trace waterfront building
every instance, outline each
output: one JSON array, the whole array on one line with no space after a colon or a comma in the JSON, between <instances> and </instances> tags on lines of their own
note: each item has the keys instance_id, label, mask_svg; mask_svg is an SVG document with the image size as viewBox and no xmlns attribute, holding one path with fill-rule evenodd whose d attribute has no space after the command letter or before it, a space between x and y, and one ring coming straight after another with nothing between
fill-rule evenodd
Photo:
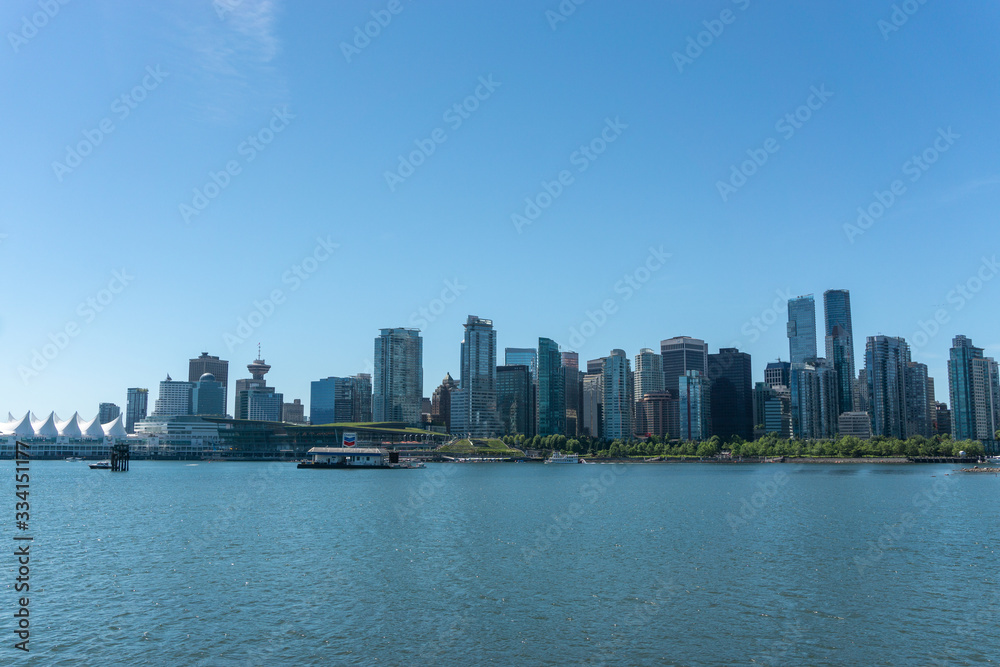
<instances>
[{"instance_id":1,"label":"waterfront building","mask_svg":"<svg viewBox=\"0 0 1000 667\"><path fill-rule=\"evenodd\" d=\"M127 433L131 434L135 433L135 424L147 416L149 390L146 388L128 388L127 392L126 415L126 429Z\"/></svg>"},{"instance_id":2,"label":"waterfront building","mask_svg":"<svg viewBox=\"0 0 1000 667\"><path fill-rule=\"evenodd\" d=\"M951 435L955 440L970 439L993 441L1000 426L1000 383L997 363L993 358L984 356L983 348L975 347L970 339L963 335L958 335L953 340L948 362L949 388L951 415Z\"/></svg>"},{"instance_id":3,"label":"waterfront building","mask_svg":"<svg viewBox=\"0 0 1000 667\"><path fill-rule=\"evenodd\" d=\"M690 441L698 441L707 440L710 436L711 417L710 382L707 377L697 370L687 370L685 375L679 378L679 395L678 399L679 417L679 436L681 440Z\"/></svg>"},{"instance_id":4,"label":"waterfront building","mask_svg":"<svg viewBox=\"0 0 1000 667\"><path fill-rule=\"evenodd\" d=\"M660 345L664 375L664 389L670 391L673 396L679 396L679 378L683 376L690 370L696 370L703 376L707 375L708 368L707 363L708 347L703 340L684 336L662 340Z\"/></svg>"},{"instance_id":5,"label":"waterfront building","mask_svg":"<svg viewBox=\"0 0 1000 667\"><path fill-rule=\"evenodd\" d=\"M734 348L721 348L718 354L709 354L708 359L708 378L711 384L710 399L710 412L712 420L710 431L724 442L730 442L735 436L747 441L753 439L753 404L751 356Z\"/></svg>"},{"instance_id":6,"label":"waterfront building","mask_svg":"<svg viewBox=\"0 0 1000 667\"><path fill-rule=\"evenodd\" d=\"M351 421L358 423L369 423L373 422L373 398L372 375L367 373L361 373L348 377L352 384L352 416Z\"/></svg>"},{"instance_id":7,"label":"waterfront building","mask_svg":"<svg viewBox=\"0 0 1000 667\"><path fill-rule=\"evenodd\" d=\"M505 349L505 365L524 365L528 367L532 383L537 383L538 355L538 350L534 348L513 348L509 347Z\"/></svg>"},{"instance_id":8,"label":"waterfront building","mask_svg":"<svg viewBox=\"0 0 1000 667\"><path fill-rule=\"evenodd\" d=\"M449 373L447 373L441 384L437 387L432 396L431 417L432 423L444 424L447 432L451 433L451 395L458 388L458 384Z\"/></svg>"},{"instance_id":9,"label":"waterfront building","mask_svg":"<svg viewBox=\"0 0 1000 667\"><path fill-rule=\"evenodd\" d=\"M351 378L341 377L330 377L313 381L310 385L310 413L311 423L318 425L322 424L349 423L354 421L354 383Z\"/></svg>"},{"instance_id":10,"label":"waterfront building","mask_svg":"<svg viewBox=\"0 0 1000 667\"><path fill-rule=\"evenodd\" d=\"M813 294L791 298L788 302L788 312L787 335L789 342L790 364L802 363L817 357L817 347L815 305Z\"/></svg>"},{"instance_id":11,"label":"waterfront building","mask_svg":"<svg viewBox=\"0 0 1000 667\"><path fill-rule=\"evenodd\" d=\"M375 422L402 422L418 426L421 420L421 403L423 387L422 358L422 339L418 329L404 328L386 328L380 330L380 336L375 339L374 353L373 402L373 417Z\"/></svg>"},{"instance_id":12,"label":"waterfront building","mask_svg":"<svg viewBox=\"0 0 1000 667\"><path fill-rule=\"evenodd\" d=\"M121 414L121 410L119 406L113 403L104 402L99 404L98 418L102 424L112 422Z\"/></svg>"},{"instance_id":13,"label":"waterfront building","mask_svg":"<svg viewBox=\"0 0 1000 667\"><path fill-rule=\"evenodd\" d=\"M790 386L791 363L779 360L767 364L765 370L765 383L772 387L779 386Z\"/></svg>"},{"instance_id":14,"label":"waterfront building","mask_svg":"<svg viewBox=\"0 0 1000 667\"><path fill-rule=\"evenodd\" d=\"M854 384L854 403L856 411L870 412L869 390L866 369L863 368L858 371L858 376Z\"/></svg>"},{"instance_id":15,"label":"waterfront building","mask_svg":"<svg viewBox=\"0 0 1000 667\"><path fill-rule=\"evenodd\" d=\"M861 412L852 411L841 413L838 418L838 428L840 436L852 436L866 440L871 438L871 421L867 412Z\"/></svg>"},{"instance_id":16,"label":"waterfront building","mask_svg":"<svg viewBox=\"0 0 1000 667\"><path fill-rule=\"evenodd\" d=\"M536 433L540 436L565 434L565 380L562 372L561 356L556 341L542 337L539 341L538 351Z\"/></svg>"},{"instance_id":17,"label":"waterfront building","mask_svg":"<svg viewBox=\"0 0 1000 667\"><path fill-rule=\"evenodd\" d=\"M199 357L189 360L189 365L188 382L196 382L206 373L213 375L216 381L221 384L223 392L223 408L221 414L226 414L228 403L228 373L229 361L221 359L217 356L210 355L206 352L202 352Z\"/></svg>"},{"instance_id":18,"label":"waterfront building","mask_svg":"<svg viewBox=\"0 0 1000 667\"><path fill-rule=\"evenodd\" d=\"M809 439L830 438L837 435L839 410L838 386L835 369L823 358L811 358L802 363L791 363L791 385L789 386L792 437L799 439Z\"/></svg>"},{"instance_id":19,"label":"waterfront building","mask_svg":"<svg viewBox=\"0 0 1000 667\"><path fill-rule=\"evenodd\" d=\"M195 382L191 383L191 414L203 416L215 416L224 417L226 413L226 399L225 388L221 382L217 381L214 375L206 372Z\"/></svg>"},{"instance_id":20,"label":"waterfront building","mask_svg":"<svg viewBox=\"0 0 1000 667\"><path fill-rule=\"evenodd\" d=\"M526 365L502 365L496 368L498 416L502 435L533 435L532 386L530 368Z\"/></svg>"},{"instance_id":21,"label":"waterfront building","mask_svg":"<svg viewBox=\"0 0 1000 667\"><path fill-rule=\"evenodd\" d=\"M454 433L476 438L486 438L497 434L501 431L497 413L496 362L496 332L491 321L470 314L464 326L464 338L461 345L461 372L458 391L451 398L451 424Z\"/></svg>"},{"instance_id":22,"label":"waterfront building","mask_svg":"<svg viewBox=\"0 0 1000 667\"><path fill-rule=\"evenodd\" d=\"M872 422L872 435L905 439L907 435L907 389L908 365L910 361L910 347L903 338L879 335L868 337L866 345L866 375L868 387L869 411Z\"/></svg>"},{"instance_id":23,"label":"waterfront building","mask_svg":"<svg viewBox=\"0 0 1000 667\"><path fill-rule=\"evenodd\" d=\"M586 374L603 374L604 361L606 360L606 357L602 357L596 359L588 360Z\"/></svg>"},{"instance_id":24,"label":"waterfront building","mask_svg":"<svg viewBox=\"0 0 1000 667\"><path fill-rule=\"evenodd\" d=\"M824 295L825 334L826 356L837 373L838 381L838 402L840 412L855 411L853 386L855 375L854 347L850 295L849 290L827 290Z\"/></svg>"},{"instance_id":25,"label":"waterfront building","mask_svg":"<svg viewBox=\"0 0 1000 667\"><path fill-rule=\"evenodd\" d=\"M236 391L235 418L239 420L280 421L283 407L283 394L277 393L274 387L267 386L265 376L271 367L261 357L248 364L247 369L251 374L251 378L237 380L235 384Z\"/></svg>"},{"instance_id":26,"label":"waterfront building","mask_svg":"<svg viewBox=\"0 0 1000 667\"><path fill-rule=\"evenodd\" d=\"M633 394L637 403L635 414L635 432L641 435L653 432L646 422L644 409L640 409L638 404L648 394L665 392L664 380L663 361L662 355L649 348L643 348L635 357L635 364L633 376Z\"/></svg>"},{"instance_id":27,"label":"waterfront building","mask_svg":"<svg viewBox=\"0 0 1000 667\"><path fill-rule=\"evenodd\" d=\"M603 437L601 426L603 418L602 412L603 390L603 371L598 373L589 372L584 374L582 382L582 434L594 438ZM589 369L592 362L588 362Z\"/></svg>"},{"instance_id":28,"label":"waterfront building","mask_svg":"<svg viewBox=\"0 0 1000 667\"><path fill-rule=\"evenodd\" d=\"M168 374L165 380L159 383L159 393L155 405L153 415L162 417L191 414L191 395L193 384L189 382L179 381L174 381Z\"/></svg>"},{"instance_id":29,"label":"waterfront building","mask_svg":"<svg viewBox=\"0 0 1000 667\"><path fill-rule=\"evenodd\" d=\"M680 432L679 417L679 410L677 401L668 390L647 392L641 399L636 402L637 421L641 413L645 430L643 434L654 435L663 438L676 438Z\"/></svg>"},{"instance_id":30,"label":"waterfront building","mask_svg":"<svg viewBox=\"0 0 1000 667\"><path fill-rule=\"evenodd\" d=\"M928 376L927 366L921 363L910 361L906 364L905 374L905 406L906 434L907 438L918 435L929 438L933 435L932 426L932 417L933 413L929 411L928 400L929 384L931 380Z\"/></svg>"},{"instance_id":31,"label":"waterfront building","mask_svg":"<svg viewBox=\"0 0 1000 667\"><path fill-rule=\"evenodd\" d=\"M561 369L565 386L564 391L566 409L565 414L565 429L564 434L568 437L575 437L581 433L582 425L581 421L582 409L582 374L577 367L564 365Z\"/></svg>"},{"instance_id":32,"label":"waterfront building","mask_svg":"<svg viewBox=\"0 0 1000 667\"><path fill-rule=\"evenodd\" d=\"M602 429L603 437L607 439L631 439L633 435L632 413L634 409L633 386L630 380L630 362L624 350L614 349L606 359L603 365L602 391L603 421Z\"/></svg>"},{"instance_id":33,"label":"waterfront building","mask_svg":"<svg viewBox=\"0 0 1000 667\"><path fill-rule=\"evenodd\" d=\"M294 399L292 403L284 402L282 408L282 413L281 422L297 424L305 424L306 422L304 407L300 399Z\"/></svg>"},{"instance_id":34,"label":"waterfront building","mask_svg":"<svg viewBox=\"0 0 1000 667\"><path fill-rule=\"evenodd\" d=\"M932 434L936 434L937 432L936 398L934 378L927 376L927 411L930 422L930 429Z\"/></svg>"},{"instance_id":35,"label":"waterfront building","mask_svg":"<svg viewBox=\"0 0 1000 667\"><path fill-rule=\"evenodd\" d=\"M937 402L935 407L936 419L936 434L944 436L951 433L952 425L952 416L951 411L946 403L941 402Z\"/></svg>"},{"instance_id":36,"label":"waterfront building","mask_svg":"<svg viewBox=\"0 0 1000 667\"><path fill-rule=\"evenodd\" d=\"M760 411L762 420L755 425L755 438L774 432L780 438L790 438L792 434L791 399L790 387L782 385L769 386L765 383L757 383L763 386L759 393L755 392L755 400L760 402ZM756 431L756 426L762 426L760 433ZM758 408L755 401L755 410Z\"/></svg>"}]
</instances>

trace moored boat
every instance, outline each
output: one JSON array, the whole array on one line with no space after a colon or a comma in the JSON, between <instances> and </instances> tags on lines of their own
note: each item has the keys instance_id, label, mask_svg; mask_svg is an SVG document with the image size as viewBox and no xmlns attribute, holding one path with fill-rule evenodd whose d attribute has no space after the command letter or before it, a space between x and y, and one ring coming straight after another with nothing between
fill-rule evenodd
<instances>
[{"instance_id":1,"label":"moored boat","mask_svg":"<svg viewBox=\"0 0 1000 667\"><path fill-rule=\"evenodd\" d=\"M571 454L565 455L557 451L555 451L549 459L545 460L546 464L552 463L557 464L576 464L580 462L579 455L577 454Z\"/></svg>"},{"instance_id":2,"label":"moored boat","mask_svg":"<svg viewBox=\"0 0 1000 667\"><path fill-rule=\"evenodd\" d=\"M111 463L109 459L89 464L90 469L104 469L111 470Z\"/></svg>"}]
</instances>

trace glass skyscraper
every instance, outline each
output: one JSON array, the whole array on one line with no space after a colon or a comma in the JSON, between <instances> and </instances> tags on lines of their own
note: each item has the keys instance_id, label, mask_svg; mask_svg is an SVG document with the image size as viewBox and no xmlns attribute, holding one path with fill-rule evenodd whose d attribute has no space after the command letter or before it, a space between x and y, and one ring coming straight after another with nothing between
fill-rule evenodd
<instances>
[{"instance_id":1,"label":"glass skyscraper","mask_svg":"<svg viewBox=\"0 0 1000 667\"><path fill-rule=\"evenodd\" d=\"M664 376L664 388L674 396L678 396L679 379L690 370L695 370L703 375L707 374L707 366L708 348L704 341L686 336L681 336L661 341L661 351Z\"/></svg>"},{"instance_id":2,"label":"glass skyscraper","mask_svg":"<svg viewBox=\"0 0 1000 667\"><path fill-rule=\"evenodd\" d=\"M538 354L538 350L531 348L511 348L505 348L505 365L523 365L527 366L533 383L537 383Z\"/></svg>"},{"instance_id":3,"label":"glass skyscraper","mask_svg":"<svg viewBox=\"0 0 1000 667\"><path fill-rule=\"evenodd\" d=\"M421 422L423 382L422 371L422 340L419 329L403 328L386 328L380 330L380 336L375 339L374 349L373 416L375 422L400 422L417 425Z\"/></svg>"},{"instance_id":4,"label":"glass skyscraper","mask_svg":"<svg viewBox=\"0 0 1000 667\"><path fill-rule=\"evenodd\" d=\"M636 403L635 420L635 430L639 435L654 431L646 420L645 410L639 407L644 395L652 393L663 393L664 387L663 357L650 348L643 348L635 357L633 392L634 399Z\"/></svg>"},{"instance_id":5,"label":"glass skyscraper","mask_svg":"<svg viewBox=\"0 0 1000 667\"><path fill-rule=\"evenodd\" d=\"M802 363L817 357L817 345L815 307L814 298L812 294L793 298L788 301L788 312L787 335L789 339L790 364Z\"/></svg>"},{"instance_id":6,"label":"glass skyscraper","mask_svg":"<svg viewBox=\"0 0 1000 667\"><path fill-rule=\"evenodd\" d=\"M547 338L539 338L537 374L537 425L536 432L539 436L564 434L565 426L565 381L562 369L562 361L557 342Z\"/></svg>"},{"instance_id":7,"label":"glass skyscraper","mask_svg":"<svg viewBox=\"0 0 1000 667\"><path fill-rule=\"evenodd\" d=\"M998 376L998 363L992 358L984 357L983 348L975 347L970 339L963 335L954 337L948 362L949 390L951 405L951 436L956 439L973 439L994 441L996 430L1000 429L1000 380Z\"/></svg>"},{"instance_id":8,"label":"glass skyscraper","mask_svg":"<svg viewBox=\"0 0 1000 667\"><path fill-rule=\"evenodd\" d=\"M711 411L710 406L710 382L703 374L696 370L690 370L678 379L680 440L697 441L707 440L710 436Z\"/></svg>"},{"instance_id":9,"label":"glass skyscraper","mask_svg":"<svg viewBox=\"0 0 1000 667\"><path fill-rule=\"evenodd\" d=\"M884 436L902 439L907 437L906 417L907 407L907 396L906 383L910 353L909 346L903 338L884 336L868 336L866 347L866 376L868 384L869 403L873 436ZM927 402L925 393L922 401Z\"/></svg>"},{"instance_id":10,"label":"glass skyscraper","mask_svg":"<svg viewBox=\"0 0 1000 667\"><path fill-rule=\"evenodd\" d=\"M711 429L712 435L717 435L725 442L729 442L735 436L747 440L753 440L753 404L751 358L749 354L741 352L735 348L721 348L718 354L708 355L708 377L712 383L710 393L712 422Z\"/></svg>"},{"instance_id":11,"label":"glass skyscraper","mask_svg":"<svg viewBox=\"0 0 1000 667\"><path fill-rule=\"evenodd\" d=\"M824 295L825 335L826 358L832 364L838 375L838 404L841 413L854 411L854 397L855 367L850 295L849 290L827 290Z\"/></svg>"},{"instance_id":12,"label":"glass skyscraper","mask_svg":"<svg viewBox=\"0 0 1000 667\"><path fill-rule=\"evenodd\" d=\"M616 349L604 360L602 385L603 393L603 437L609 439L629 439L633 434L632 416L634 411L633 387L630 378L631 371L628 357L623 350Z\"/></svg>"},{"instance_id":13,"label":"glass skyscraper","mask_svg":"<svg viewBox=\"0 0 1000 667\"><path fill-rule=\"evenodd\" d=\"M497 416L496 366L496 332L491 321L470 314L467 319L461 348L459 389L451 396L451 420L452 432L472 437L483 438L499 434L500 426Z\"/></svg>"},{"instance_id":14,"label":"glass skyscraper","mask_svg":"<svg viewBox=\"0 0 1000 667\"><path fill-rule=\"evenodd\" d=\"M135 424L143 419L147 417L149 389L145 388L128 388L127 392L126 415L126 431L129 433L135 433Z\"/></svg>"}]
</instances>

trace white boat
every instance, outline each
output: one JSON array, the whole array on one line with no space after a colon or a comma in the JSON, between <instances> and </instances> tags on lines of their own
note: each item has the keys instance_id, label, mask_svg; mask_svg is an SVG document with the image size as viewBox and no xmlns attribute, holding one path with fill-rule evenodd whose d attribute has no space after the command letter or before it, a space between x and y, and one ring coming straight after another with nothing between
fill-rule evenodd
<instances>
[{"instance_id":1,"label":"white boat","mask_svg":"<svg viewBox=\"0 0 1000 667\"><path fill-rule=\"evenodd\" d=\"M106 469L111 470L111 462L108 460L101 461L89 464L90 469Z\"/></svg>"},{"instance_id":2,"label":"white boat","mask_svg":"<svg viewBox=\"0 0 1000 667\"><path fill-rule=\"evenodd\" d=\"M65 460L68 462L81 462L86 460L80 457L67 457Z\"/></svg>"},{"instance_id":3,"label":"white boat","mask_svg":"<svg viewBox=\"0 0 1000 667\"><path fill-rule=\"evenodd\" d=\"M553 452L552 456L544 462L548 464L552 463L557 464L576 464L580 462L579 455L577 454L572 454L564 455L559 452Z\"/></svg>"}]
</instances>

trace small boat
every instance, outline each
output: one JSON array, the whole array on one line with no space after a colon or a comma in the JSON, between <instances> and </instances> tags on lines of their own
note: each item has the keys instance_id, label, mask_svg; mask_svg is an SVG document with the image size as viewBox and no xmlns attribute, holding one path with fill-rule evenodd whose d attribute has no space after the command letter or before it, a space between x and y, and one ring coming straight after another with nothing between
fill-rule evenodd
<instances>
[{"instance_id":1,"label":"small boat","mask_svg":"<svg viewBox=\"0 0 1000 667\"><path fill-rule=\"evenodd\" d=\"M101 461L89 464L90 469L104 469L111 470L111 462L108 460Z\"/></svg>"},{"instance_id":2,"label":"small boat","mask_svg":"<svg viewBox=\"0 0 1000 667\"><path fill-rule=\"evenodd\" d=\"M580 462L579 455L577 454L571 454L565 455L556 451L552 455L549 459L545 460L545 464L576 464Z\"/></svg>"},{"instance_id":3,"label":"small boat","mask_svg":"<svg viewBox=\"0 0 1000 667\"><path fill-rule=\"evenodd\" d=\"M80 457L68 457L64 460L67 462L82 462L86 459L84 459Z\"/></svg>"}]
</instances>

